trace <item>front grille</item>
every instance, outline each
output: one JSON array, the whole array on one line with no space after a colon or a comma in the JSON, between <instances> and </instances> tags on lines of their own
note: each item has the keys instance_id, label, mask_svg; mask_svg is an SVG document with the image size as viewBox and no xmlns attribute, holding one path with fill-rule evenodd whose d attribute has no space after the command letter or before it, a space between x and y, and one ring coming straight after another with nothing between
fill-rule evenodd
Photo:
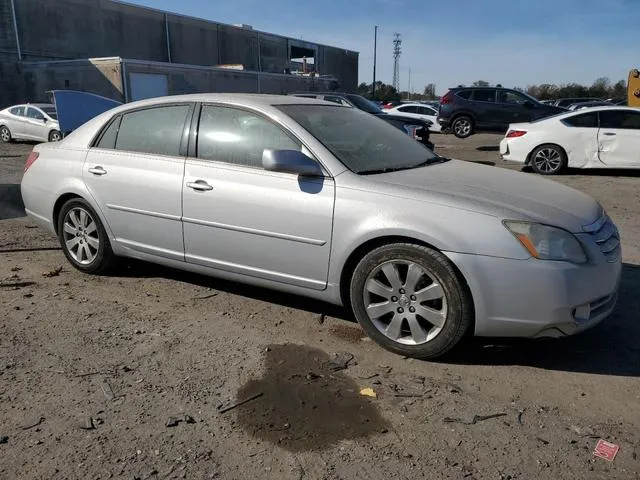
<instances>
[{"instance_id":1,"label":"front grille","mask_svg":"<svg viewBox=\"0 0 640 480\"><path fill-rule=\"evenodd\" d=\"M589 225L583 226L583 230L591 235L593 239L608 262L612 263L618 261L620 258L621 250L619 233L617 228L610 218L605 214L595 222Z\"/></svg>"}]
</instances>

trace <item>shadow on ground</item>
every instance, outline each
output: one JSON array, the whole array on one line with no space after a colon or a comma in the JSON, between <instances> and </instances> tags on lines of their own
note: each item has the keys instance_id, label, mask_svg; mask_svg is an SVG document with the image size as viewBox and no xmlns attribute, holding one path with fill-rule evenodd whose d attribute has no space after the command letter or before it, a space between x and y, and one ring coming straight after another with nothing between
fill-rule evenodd
<instances>
[{"instance_id":1,"label":"shadow on ground","mask_svg":"<svg viewBox=\"0 0 640 480\"><path fill-rule=\"evenodd\" d=\"M624 264L617 307L613 315L596 328L575 336L561 339L517 340L474 339L445 361L450 363L474 365L520 365L554 370L609 375L632 376L640 377L640 270L640 265ZM192 284L318 314L323 314L350 322L355 322L351 313L340 307L302 297L171 269L144 263L134 262L127 268L117 274L121 276L144 277L160 277ZM372 348L380 348L372 344Z\"/></svg>"},{"instance_id":2,"label":"shadow on ground","mask_svg":"<svg viewBox=\"0 0 640 480\"><path fill-rule=\"evenodd\" d=\"M492 152L499 151L499 146L480 146L475 149L478 151Z\"/></svg>"},{"instance_id":3,"label":"shadow on ground","mask_svg":"<svg viewBox=\"0 0 640 480\"><path fill-rule=\"evenodd\" d=\"M22 217L26 215L19 184L0 184L0 220L3 220Z\"/></svg>"},{"instance_id":4,"label":"shadow on ground","mask_svg":"<svg viewBox=\"0 0 640 480\"><path fill-rule=\"evenodd\" d=\"M605 169L607 168L599 169L583 169L569 168L559 175L550 176L550 178L556 177L569 176L596 177L628 177L633 178L640 177L640 169ZM520 171L527 173L535 173L530 166L523 166Z\"/></svg>"}]
</instances>

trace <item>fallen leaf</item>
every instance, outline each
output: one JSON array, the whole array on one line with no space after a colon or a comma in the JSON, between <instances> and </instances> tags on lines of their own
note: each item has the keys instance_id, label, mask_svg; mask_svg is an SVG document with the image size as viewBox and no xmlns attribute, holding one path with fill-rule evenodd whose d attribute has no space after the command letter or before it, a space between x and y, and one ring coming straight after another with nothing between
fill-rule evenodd
<instances>
[{"instance_id":1,"label":"fallen leaf","mask_svg":"<svg viewBox=\"0 0 640 480\"><path fill-rule=\"evenodd\" d=\"M371 388L367 387L360 390L360 393L361 395L373 398L377 398L377 395L375 391Z\"/></svg>"}]
</instances>

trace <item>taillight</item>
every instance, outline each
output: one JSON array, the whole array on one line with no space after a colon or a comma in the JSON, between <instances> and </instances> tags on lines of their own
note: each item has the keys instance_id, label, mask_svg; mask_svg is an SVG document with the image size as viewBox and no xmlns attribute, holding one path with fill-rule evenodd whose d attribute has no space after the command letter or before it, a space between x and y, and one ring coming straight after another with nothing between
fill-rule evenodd
<instances>
[{"instance_id":1,"label":"taillight","mask_svg":"<svg viewBox=\"0 0 640 480\"><path fill-rule=\"evenodd\" d=\"M448 91L442 98L441 96L440 103L442 105L451 103L453 100L453 95L451 91Z\"/></svg>"},{"instance_id":2,"label":"taillight","mask_svg":"<svg viewBox=\"0 0 640 480\"><path fill-rule=\"evenodd\" d=\"M509 130L506 135L506 138L515 138L520 137L526 134L527 133L526 131L518 130Z\"/></svg>"},{"instance_id":3,"label":"taillight","mask_svg":"<svg viewBox=\"0 0 640 480\"><path fill-rule=\"evenodd\" d=\"M30 152L26 160L24 168L24 172L26 172L29 167L37 160L39 156L38 152L34 151Z\"/></svg>"}]
</instances>

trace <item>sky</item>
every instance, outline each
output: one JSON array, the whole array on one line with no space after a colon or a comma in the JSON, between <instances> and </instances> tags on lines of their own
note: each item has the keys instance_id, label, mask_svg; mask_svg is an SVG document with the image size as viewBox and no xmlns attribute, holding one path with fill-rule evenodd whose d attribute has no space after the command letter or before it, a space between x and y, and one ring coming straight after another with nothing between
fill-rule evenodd
<instances>
[{"instance_id":1,"label":"sky","mask_svg":"<svg viewBox=\"0 0 640 480\"><path fill-rule=\"evenodd\" d=\"M508 87L525 87L532 84L576 82L589 85L598 77L608 77L614 82L627 78L628 70L640 66L640 0L457 0L453 1L419 0L178 0L128 0L128 2L186 15L232 24L241 23L252 25L254 29L325 44L359 52L359 81L370 83L372 79L374 26L378 24L377 79L391 84L393 74L392 35L400 32L403 41L400 62L400 89L421 92L426 84L435 82L437 93L444 93L450 87L482 80Z\"/></svg>"}]
</instances>

